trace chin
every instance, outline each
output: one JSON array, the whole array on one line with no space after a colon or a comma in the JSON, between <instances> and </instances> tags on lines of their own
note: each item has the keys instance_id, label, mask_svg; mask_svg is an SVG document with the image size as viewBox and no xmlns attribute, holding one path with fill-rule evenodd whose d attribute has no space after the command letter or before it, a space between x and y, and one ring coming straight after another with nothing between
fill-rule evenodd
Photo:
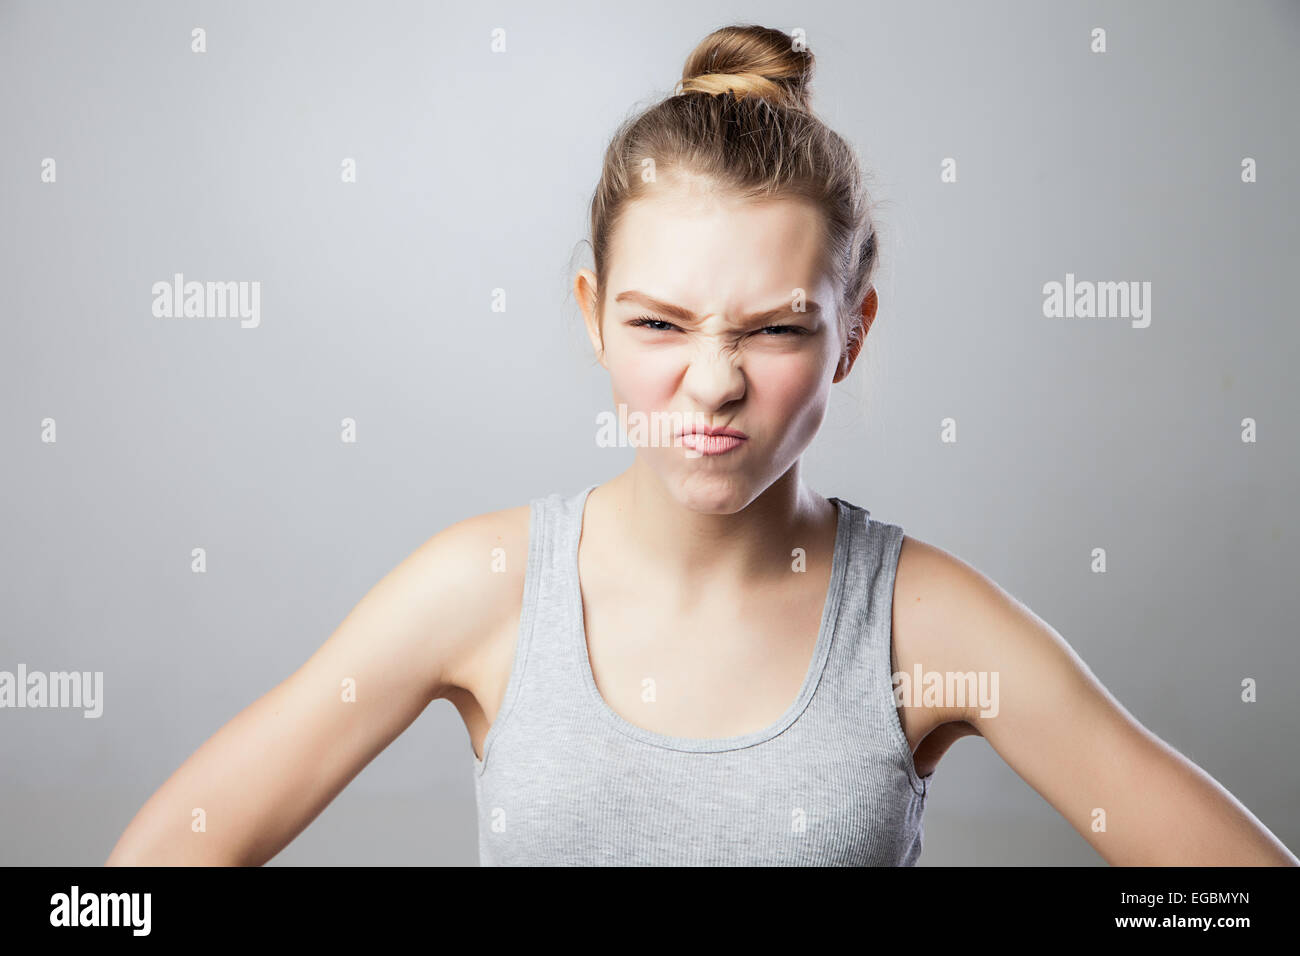
<instances>
[{"instance_id":1,"label":"chin","mask_svg":"<svg viewBox=\"0 0 1300 956\"><path fill-rule=\"evenodd\" d=\"M681 477L677 483L676 499L685 507L696 512L706 514L733 514L747 506L753 500L752 483L745 476L719 473L711 474L698 472Z\"/></svg>"}]
</instances>

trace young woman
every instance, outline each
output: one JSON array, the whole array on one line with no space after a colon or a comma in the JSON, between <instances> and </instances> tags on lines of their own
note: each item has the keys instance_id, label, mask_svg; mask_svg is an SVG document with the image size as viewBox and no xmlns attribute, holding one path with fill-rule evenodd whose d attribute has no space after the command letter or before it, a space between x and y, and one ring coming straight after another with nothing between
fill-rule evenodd
<instances>
[{"instance_id":1,"label":"young woman","mask_svg":"<svg viewBox=\"0 0 1300 956\"><path fill-rule=\"evenodd\" d=\"M814 59L778 30L734 25L709 35L688 58L679 91L624 124L609 147L591 211L594 270L580 270L573 287L618 408L671 423L654 441L643 434L631 468L608 482L462 521L438 533L378 583L302 668L223 726L155 793L124 832L108 863L261 864L275 855L435 699L449 699L463 716L473 750L481 857L485 864L914 864L921 850L924 801L940 757L957 738L978 733L1111 864L1297 864L1296 857L1222 786L1143 727L1115 701L1055 631L975 569L847 501L819 496L801 480L800 458L822 423L831 387L850 374L877 311L877 239L854 151L810 111L807 92ZM966 675L929 698L895 692L894 674Z\"/></svg>"}]
</instances>

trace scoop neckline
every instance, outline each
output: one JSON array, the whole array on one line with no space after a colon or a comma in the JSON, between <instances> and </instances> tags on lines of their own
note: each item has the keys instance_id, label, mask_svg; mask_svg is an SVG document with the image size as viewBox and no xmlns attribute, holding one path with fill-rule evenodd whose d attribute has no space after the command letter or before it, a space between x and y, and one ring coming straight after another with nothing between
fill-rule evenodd
<instances>
[{"instance_id":1,"label":"scoop neckline","mask_svg":"<svg viewBox=\"0 0 1300 956\"><path fill-rule=\"evenodd\" d=\"M669 750L700 753L716 753L737 750L763 743L776 737L790 727L809 705L824 672L835 632L846 576L849 537L851 532L850 514L846 503L837 497L826 499L836 504L837 520L831 572L823 607L817 640L800 691L782 716L768 726L745 734L719 738L697 738L668 735L646 729L632 723L613 710L603 697L596 684L589 654L579 571L579 553L587 499L598 484L593 484L579 493L571 524L574 531L567 559L572 570L569 602L576 619L574 623L582 680L598 713L619 732L643 743Z\"/></svg>"}]
</instances>

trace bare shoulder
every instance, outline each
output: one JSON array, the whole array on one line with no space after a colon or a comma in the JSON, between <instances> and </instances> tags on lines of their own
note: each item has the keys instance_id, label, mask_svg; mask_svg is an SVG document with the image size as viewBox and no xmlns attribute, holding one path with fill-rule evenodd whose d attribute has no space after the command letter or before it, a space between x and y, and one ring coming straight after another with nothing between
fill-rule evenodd
<instances>
[{"instance_id":1,"label":"bare shoulder","mask_svg":"<svg viewBox=\"0 0 1300 956\"><path fill-rule=\"evenodd\" d=\"M910 683L918 670L923 674L952 672L962 656L960 650L961 630L950 625L958 615L955 594L968 567L943 549L904 534L895 575L892 615L892 646L891 663L894 675L904 675ZM968 718L968 707L944 700L917 707L909 694L903 693L899 713L905 735L915 750L932 731L946 724L960 724ZM949 731L935 756L935 763L952 736ZM918 770L923 773L927 771L918 758ZM896 686L911 687L896 680Z\"/></svg>"},{"instance_id":2,"label":"bare shoulder","mask_svg":"<svg viewBox=\"0 0 1300 956\"><path fill-rule=\"evenodd\" d=\"M895 596L895 618L902 624L904 652L913 660L926 660L925 668L946 675L986 675L989 682L998 681L1005 692L1011 679L1022 696L1065 684L1099 686L1089 669L1059 633L991 578L962 559L934 545L906 536L899 559ZM969 700L956 708L985 737L993 723L989 709Z\"/></svg>"},{"instance_id":3,"label":"bare shoulder","mask_svg":"<svg viewBox=\"0 0 1300 956\"><path fill-rule=\"evenodd\" d=\"M1020 660L1040 656L1049 643L1059 652L1063 641L1025 606L985 574L957 556L933 544L904 535L895 580L894 615L897 668L908 673L919 663L924 673L936 672L944 677L986 673ZM980 702L948 700L942 704L947 719L968 721L979 730Z\"/></svg>"},{"instance_id":4,"label":"bare shoulder","mask_svg":"<svg viewBox=\"0 0 1300 956\"><path fill-rule=\"evenodd\" d=\"M472 690L479 684L477 675L501 653L511 654L514 648L497 648L500 639L513 635L521 608L530 542L530 506L524 505L475 515L452 524L430 539L424 546L428 551L425 573L445 599L440 603L440 619L437 623L443 661L442 697L459 690Z\"/></svg>"}]
</instances>

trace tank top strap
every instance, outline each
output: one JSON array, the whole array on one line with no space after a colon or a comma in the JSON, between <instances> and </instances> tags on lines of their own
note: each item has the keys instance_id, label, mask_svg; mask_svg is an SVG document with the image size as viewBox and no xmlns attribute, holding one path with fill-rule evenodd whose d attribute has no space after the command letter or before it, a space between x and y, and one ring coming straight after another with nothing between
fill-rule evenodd
<instances>
[{"instance_id":1,"label":"tank top strap","mask_svg":"<svg viewBox=\"0 0 1300 956\"><path fill-rule=\"evenodd\" d=\"M577 560L583 513L587 497L597 485L592 484L576 492L556 492L533 501L532 506L542 540L533 566L529 569L537 580L536 592L522 614L532 623L533 641L539 648L539 657L544 657L550 680L571 680L579 674L580 649L574 637L582 633L581 609ZM576 688L576 684L549 685L564 694Z\"/></svg>"},{"instance_id":2,"label":"tank top strap","mask_svg":"<svg viewBox=\"0 0 1300 956\"><path fill-rule=\"evenodd\" d=\"M572 582L576 581L577 534L583 503L593 485L576 494L556 492L530 500L529 534L522 602L511 671L499 711L485 738L483 758L473 757L476 774L482 776L491 760L495 742L514 723L511 719L522 699L529 699L528 707L539 706L558 721L577 694L577 657L570 637L573 633Z\"/></svg>"},{"instance_id":3,"label":"tank top strap","mask_svg":"<svg viewBox=\"0 0 1300 956\"><path fill-rule=\"evenodd\" d=\"M850 520L848 557L835 640L823 679L827 686L819 690L837 712L855 714L862 722L862 738L868 745L882 747L918 794L925 796L932 773L920 778L903 729L894 691L892 652L894 587L904 534L901 526L874 518L868 509L834 497L843 507L842 514Z\"/></svg>"}]
</instances>

